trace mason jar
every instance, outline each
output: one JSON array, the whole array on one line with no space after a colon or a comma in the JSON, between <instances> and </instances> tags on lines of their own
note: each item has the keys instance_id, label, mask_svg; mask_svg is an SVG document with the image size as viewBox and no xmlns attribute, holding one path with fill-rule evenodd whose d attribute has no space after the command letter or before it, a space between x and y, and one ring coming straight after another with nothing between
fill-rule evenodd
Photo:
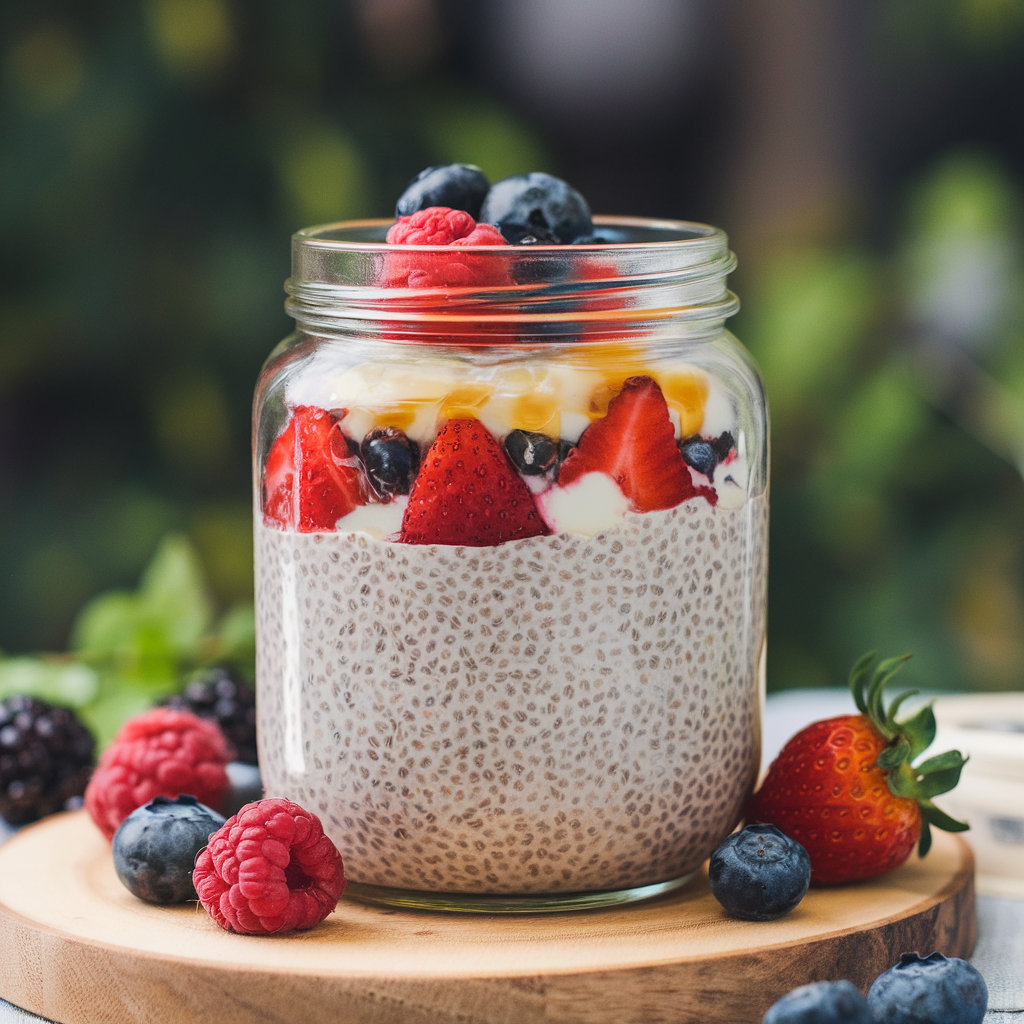
<instances>
[{"instance_id":1,"label":"mason jar","mask_svg":"<svg viewBox=\"0 0 1024 1024\"><path fill-rule=\"evenodd\" d=\"M287 306L297 328L269 357L256 387L253 432L259 760L267 795L292 799L318 814L343 856L351 896L380 902L440 909L530 911L615 904L659 894L682 885L736 824L758 774L765 640L768 495L767 407L762 382L748 354L723 325L738 306L725 281L735 264L723 231L695 223L608 217L594 220L601 241L574 246L408 246L384 244L385 221L357 221L301 231L294 236Z\"/></svg>"}]
</instances>

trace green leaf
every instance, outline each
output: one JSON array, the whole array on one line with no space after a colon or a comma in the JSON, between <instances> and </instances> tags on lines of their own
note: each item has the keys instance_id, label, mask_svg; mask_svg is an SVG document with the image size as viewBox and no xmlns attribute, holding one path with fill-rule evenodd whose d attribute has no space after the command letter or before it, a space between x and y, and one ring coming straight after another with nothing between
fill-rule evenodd
<instances>
[{"instance_id":1,"label":"green leaf","mask_svg":"<svg viewBox=\"0 0 1024 1024\"><path fill-rule=\"evenodd\" d=\"M918 791L921 798L927 799L951 791L959 782L962 769L966 761L959 752L954 750L930 759L915 769L918 776Z\"/></svg>"},{"instance_id":2,"label":"green leaf","mask_svg":"<svg viewBox=\"0 0 1024 1024\"><path fill-rule=\"evenodd\" d=\"M223 618L216 635L217 660L221 661L226 660L234 662L244 669L253 661L255 649L255 622L254 609L251 604L234 606Z\"/></svg>"},{"instance_id":3,"label":"green leaf","mask_svg":"<svg viewBox=\"0 0 1024 1024\"><path fill-rule=\"evenodd\" d=\"M187 658L194 657L205 633L211 624L212 610L198 557L187 539L177 534L164 539L144 575L139 594L140 608L146 619L164 632L170 647L178 656Z\"/></svg>"},{"instance_id":4,"label":"green leaf","mask_svg":"<svg viewBox=\"0 0 1024 1024\"><path fill-rule=\"evenodd\" d=\"M921 799L919 803L923 820L933 825L948 832L961 832L969 830L969 824L954 819L938 808L929 799Z\"/></svg>"},{"instance_id":5,"label":"green leaf","mask_svg":"<svg viewBox=\"0 0 1024 1024\"><path fill-rule=\"evenodd\" d=\"M877 651L870 651L862 656L854 665L851 671L849 679L849 686L857 707L861 714L867 714L867 707L865 701L863 682L869 667L876 657Z\"/></svg>"},{"instance_id":6,"label":"green leaf","mask_svg":"<svg viewBox=\"0 0 1024 1024\"><path fill-rule=\"evenodd\" d=\"M936 771L943 770L955 767L960 769L967 762L968 758L963 756L958 750L950 750L926 760L915 767L915 771L921 776Z\"/></svg>"},{"instance_id":7,"label":"green leaf","mask_svg":"<svg viewBox=\"0 0 1024 1024\"><path fill-rule=\"evenodd\" d=\"M932 837L930 825L928 819L922 815L921 828L918 847L918 856L922 858L926 856L930 849L932 844Z\"/></svg>"},{"instance_id":8,"label":"green leaf","mask_svg":"<svg viewBox=\"0 0 1024 1024\"><path fill-rule=\"evenodd\" d=\"M897 730L896 715L904 702L908 699L919 694L921 690L913 689L902 693L895 698L889 707L886 718L887 725L895 732Z\"/></svg>"},{"instance_id":9,"label":"green leaf","mask_svg":"<svg viewBox=\"0 0 1024 1024\"><path fill-rule=\"evenodd\" d=\"M931 702L910 718L897 724L900 733L906 736L911 746L911 760L916 759L933 742L936 732L936 722Z\"/></svg>"},{"instance_id":10,"label":"green leaf","mask_svg":"<svg viewBox=\"0 0 1024 1024\"><path fill-rule=\"evenodd\" d=\"M912 769L904 762L897 769L890 771L886 779L889 789L895 796L916 801L918 797L916 776Z\"/></svg>"},{"instance_id":11,"label":"green leaf","mask_svg":"<svg viewBox=\"0 0 1024 1024\"><path fill-rule=\"evenodd\" d=\"M74 626L72 643L74 650L86 657L95 658L111 658L132 650L139 623L139 607L135 595L124 592L111 592L97 597L88 603L79 614Z\"/></svg>"},{"instance_id":12,"label":"green leaf","mask_svg":"<svg viewBox=\"0 0 1024 1024\"><path fill-rule=\"evenodd\" d=\"M153 705L153 697L135 686L132 681L113 675L105 675L101 681L101 691L97 699L80 710L80 716L93 733L97 743L97 749L100 753L112 741L120 727L127 719L143 712Z\"/></svg>"},{"instance_id":13,"label":"green leaf","mask_svg":"<svg viewBox=\"0 0 1024 1024\"><path fill-rule=\"evenodd\" d=\"M56 704L78 708L92 701L97 694L99 683L97 673L90 667L75 661L24 657L0 660L0 697L15 694L31 696Z\"/></svg>"},{"instance_id":14,"label":"green leaf","mask_svg":"<svg viewBox=\"0 0 1024 1024\"><path fill-rule=\"evenodd\" d=\"M907 761L910 754L910 745L904 737L900 736L893 742L883 749L876 761L878 767L888 771L894 770Z\"/></svg>"}]
</instances>

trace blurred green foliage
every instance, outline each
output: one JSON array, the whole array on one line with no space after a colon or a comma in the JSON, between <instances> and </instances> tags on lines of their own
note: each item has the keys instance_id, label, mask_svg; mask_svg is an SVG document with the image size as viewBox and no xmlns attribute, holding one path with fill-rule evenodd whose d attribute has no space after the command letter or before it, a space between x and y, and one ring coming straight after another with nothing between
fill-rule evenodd
<instances>
[{"instance_id":1,"label":"blurred green foliage","mask_svg":"<svg viewBox=\"0 0 1024 1024\"><path fill-rule=\"evenodd\" d=\"M917 653L909 671L928 688L1019 689L1024 683L1024 273L1019 187L1003 166L975 153L958 153L941 160L909 195L897 241L888 254L855 249L802 249L780 255L761 273L740 333L761 363L772 405L773 451L769 683L772 688L841 684L844 669L865 647Z\"/></svg>"},{"instance_id":2,"label":"blurred green foliage","mask_svg":"<svg viewBox=\"0 0 1024 1024\"><path fill-rule=\"evenodd\" d=\"M190 671L208 665L231 665L250 681L254 681L254 618L251 604L238 603L217 620L195 550L182 535L170 535L162 541L137 590L103 593L86 604L75 621L70 652L65 656L0 658L0 694L25 693L77 708L103 748L125 719L146 709L161 698L178 691Z\"/></svg>"},{"instance_id":3,"label":"blurred green foliage","mask_svg":"<svg viewBox=\"0 0 1024 1024\"><path fill-rule=\"evenodd\" d=\"M63 650L78 609L96 592L133 582L169 530L189 536L205 567L216 607L252 599L249 405L259 366L291 324L283 312L282 284L289 271L289 234L302 225L353 216L387 216L408 180L424 165L471 158L495 178L548 165L534 134L478 88L456 80L425 51L437 41L423 26L370 22L368 13L388 6L303 0L283 5L267 0L137 0L122 4L55 0L43 6L3 5L0 18L0 650Z\"/></svg>"}]
</instances>

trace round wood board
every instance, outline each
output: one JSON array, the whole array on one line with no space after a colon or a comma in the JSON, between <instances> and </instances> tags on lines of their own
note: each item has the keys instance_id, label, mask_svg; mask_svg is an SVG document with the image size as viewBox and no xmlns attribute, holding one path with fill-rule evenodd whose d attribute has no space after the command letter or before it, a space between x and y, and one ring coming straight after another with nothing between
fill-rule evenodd
<instances>
[{"instance_id":1,"label":"round wood board","mask_svg":"<svg viewBox=\"0 0 1024 1024\"><path fill-rule=\"evenodd\" d=\"M278 938L237 936L220 930L197 904L165 908L148 905L132 897L116 878L108 844L82 811L49 819L25 830L0 849L0 997L64 1024L189 1024L216 1020L221 1024L456 1024L659 1024L756 1024L770 1003L793 987L813 980L847 978L862 988L907 950L968 956L974 944L973 857L961 839L938 832L929 857L911 861L879 882L811 891L795 911L773 923L750 923L728 918L711 895L704 872L673 895L631 906L597 911L513 917L428 913L372 907L344 899L328 920L312 931Z\"/></svg>"}]
</instances>

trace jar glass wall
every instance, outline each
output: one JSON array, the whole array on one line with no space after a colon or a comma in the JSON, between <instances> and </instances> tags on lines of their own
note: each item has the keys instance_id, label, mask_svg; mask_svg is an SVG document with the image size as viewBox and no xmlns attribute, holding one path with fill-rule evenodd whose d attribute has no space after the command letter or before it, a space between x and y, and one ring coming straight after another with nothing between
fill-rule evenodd
<instances>
[{"instance_id":1,"label":"jar glass wall","mask_svg":"<svg viewBox=\"0 0 1024 1024\"><path fill-rule=\"evenodd\" d=\"M386 222L357 222L297 234L288 306L299 328L269 357L253 404L259 760L268 795L289 797L316 812L343 855L353 894L396 903L462 909L561 909L641 898L682 883L736 824L759 766L765 611L768 457L767 412L761 381L747 354L722 325L737 306L724 281L734 264L721 231L684 223L596 218L606 245L455 248L383 245Z\"/></svg>"}]
</instances>

